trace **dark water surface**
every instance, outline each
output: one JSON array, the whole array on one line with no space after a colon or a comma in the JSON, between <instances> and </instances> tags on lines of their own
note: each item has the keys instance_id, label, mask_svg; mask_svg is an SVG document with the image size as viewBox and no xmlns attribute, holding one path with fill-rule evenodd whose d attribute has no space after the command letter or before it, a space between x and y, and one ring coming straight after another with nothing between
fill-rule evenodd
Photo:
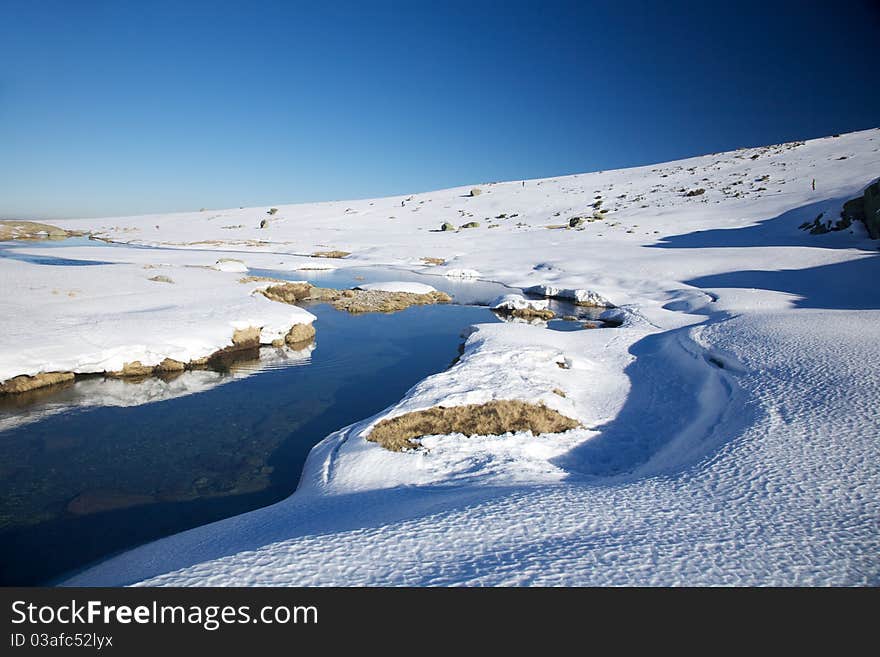
<instances>
[{"instance_id":1,"label":"dark water surface","mask_svg":"<svg viewBox=\"0 0 880 657\"><path fill-rule=\"evenodd\" d=\"M95 377L61 390L0 403L0 584L42 584L123 549L276 502L293 493L306 457L313 445L335 430L369 416L399 400L410 387L427 375L446 369L457 355L462 330L474 323L498 321L487 308L453 305L413 307L399 313L350 315L319 304L308 309L316 315L317 337L313 351L290 354L289 360L265 359L234 365L229 372L187 372L167 382L152 378L136 384ZM145 402L123 407L100 405Z\"/></svg>"},{"instance_id":2,"label":"dark water surface","mask_svg":"<svg viewBox=\"0 0 880 657\"><path fill-rule=\"evenodd\" d=\"M411 386L428 375L446 369L457 356L463 330L472 324L501 321L485 305L498 295L520 291L493 282L453 279L386 267L348 267L330 271L250 270L251 274L306 281L322 287L349 288L365 282L414 281L426 283L453 296L454 304L414 307L392 314L349 315L324 304L308 306L317 317L315 345L300 351L262 349L229 366L227 371L189 371L162 379L154 377L136 381L90 377L69 384L0 399L0 585L48 583L103 558L145 542L274 503L293 493L310 448L333 431L376 413L399 400ZM0 243L0 256L43 265L101 265L104 261L28 256L16 251L20 243ZM597 318L601 310L578 308L564 301L550 302L558 316L570 315L582 320ZM83 237L39 243L39 246L109 246ZM583 323L554 320L545 326L553 330L579 330ZM112 258L107 248L95 251Z\"/></svg>"}]
</instances>

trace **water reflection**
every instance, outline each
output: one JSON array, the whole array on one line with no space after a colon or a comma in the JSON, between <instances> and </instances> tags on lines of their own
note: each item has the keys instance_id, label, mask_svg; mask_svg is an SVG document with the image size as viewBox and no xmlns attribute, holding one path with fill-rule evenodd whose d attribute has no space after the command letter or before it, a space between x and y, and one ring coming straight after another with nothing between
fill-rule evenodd
<instances>
[{"instance_id":1,"label":"water reflection","mask_svg":"<svg viewBox=\"0 0 880 657\"><path fill-rule=\"evenodd\" d=\"M194 371L163 379L150 377L136 382L95 377L26 399L7 397L0 412L6 430L0 431L0 584L41 583L121 549L279 501L294 491L309 449L334 430L375 413L398 400L417 381L448 366L459 345L461 331L470 324L497 321L488 309L450 305L414 307L394 314L348 315L325 304L313 306L318 334L313 349L295 353L262 350L259 360L230 363L226 372Z\"/></svg>"}]
</instances>

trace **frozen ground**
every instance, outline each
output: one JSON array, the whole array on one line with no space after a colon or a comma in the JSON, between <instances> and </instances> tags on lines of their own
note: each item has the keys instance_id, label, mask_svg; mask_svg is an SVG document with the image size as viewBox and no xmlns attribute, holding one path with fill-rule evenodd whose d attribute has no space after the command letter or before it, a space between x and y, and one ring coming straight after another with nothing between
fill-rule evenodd
<instances>
[{"instance_id":1,"label":"frozen ground","mask_svg":"<svg viewBox=\"0 0 880 657\"><path fill-rule=\"evenodd\" d=\"M814 236L797 227L824 212L829 218L880 174L880 130L806 142L719 154L642 168L532 181L480 185L481 195L469 197L471 186L404 197L293 206L218 211L63 223L63 228L97 228L108 239L174 247L177 268L222 256L239 258L252 268L265 268L267 258L293 269L311 261L347 266L384 263L455 276L467 271L517 287L544 286L592 291L619 307L625 322L618 330L559 332L525 324L482 325L470 332L464 356L454 368L423 380L397 405L329 436L312 451L297 493L276 505L152 543L105 562L71 579L71 584L264 585L317 584L876 584L880 581L880 434L875 408L880 400L878 252L861 227ZM390 453L363 437L382 418L433 406L477 403L495 398L541 401L584 425L563 435L486 437L430 436L415 453ZM155 252L106 246L100 259L150 264ZM74 258L94 250L34 247L28 253ZM307 257L327 249L351 252L343 261ZM439 232L444 221L458 225L477 220L479 228ZM199 275L241 276L208 270ZM21 320L10 329L26 332Z\"/></svg>"}]
</instances>

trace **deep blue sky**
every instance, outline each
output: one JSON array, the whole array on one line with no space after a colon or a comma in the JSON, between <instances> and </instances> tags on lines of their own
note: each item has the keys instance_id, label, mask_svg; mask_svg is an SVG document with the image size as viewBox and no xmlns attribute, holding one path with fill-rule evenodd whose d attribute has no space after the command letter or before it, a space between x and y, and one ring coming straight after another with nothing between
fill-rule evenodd
<instances>
[{"instance_id":1,"label":"deep blue sky","mask_svg":"<svg viewBox=\"0 0 880 657\"><path fill-rule=\"evenodd\" d=\"M880 10L876 1L798 2L452 2L293 2L0 0L0 218L95 216L349 198L411 192L485 181L529 178L638 165L746 146L814 137L880 126Z\"/></svg>"}]
</instances>

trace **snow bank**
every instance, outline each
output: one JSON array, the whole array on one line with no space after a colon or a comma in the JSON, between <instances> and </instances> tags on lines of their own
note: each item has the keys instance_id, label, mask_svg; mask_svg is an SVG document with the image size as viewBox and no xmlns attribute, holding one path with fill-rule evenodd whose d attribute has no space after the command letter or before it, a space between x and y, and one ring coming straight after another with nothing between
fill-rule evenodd
<instances>
[{"instance_id":1,"label":"snow bank","mask_svg":"<svg viewBox=\"0 0 880 657\"><path fill-rule=\"evenodd\" d=\"M244 273L248 271L248 267L241 260L233 259L229 259L221 258L223 259L218 259L212 268L218 271L229 272Z\"/></svg>"},{"instance_id":2,"label":"snow bank","mask_svg":"<svg viewBox=\"0 0 880 657\"><path fill-rule=\"evenodd\" d=\"M260 295L250 294L256 286L240 284L238 274L187 266L144 269L136 265L66 266L39 265L0 258L0 277L5 283L0 289L0 382L16 376L55 371L86 373L122 370L125 364L138 361L145 366L157 365L167 358L184 363L199 359L232 345L232 336L237 329L259 328L261 343L282 339L293 325L313 323L314 316L302 308L273 302ZM159 271L174 283L150 281Z\"/></svg>"},{"instance_id":3,"label":"snow bank","mask_svg":"<svg viewBox=\"0 0 880 657\"><path fill-rule=\"evenodd\" d=\"M433 287L423 283L404 281L388 281L384 282L358 285L355 289L370 291L401 292L416 294L427 294L438 291Z\"/></svg>"},{"instance_id":4,"label":"snow bank","mask_svg":"<svg viewBox=\"0 0 880 657\"><path fill-rule=\"evenodd\" d=\"M512 311L515 310L546 310L549 305L549 301L528 299L518 294L506 294L494 299L489 305L491 309Z\"/></svg>"},{"instance_id":5,"label":"snow bank","mask_svg":"<svg viewBox=\"0 0 880 657\"><path fill-rule=\"evenodd\" d=\"M550 285L537 285L526 288L524 291L529 294L564 299L569 299L580 305L586 306L607 307L614 307L612 303L599 294L593 291L585 289L573 289L561 288Z\"/></svg>"}]
</instances>

